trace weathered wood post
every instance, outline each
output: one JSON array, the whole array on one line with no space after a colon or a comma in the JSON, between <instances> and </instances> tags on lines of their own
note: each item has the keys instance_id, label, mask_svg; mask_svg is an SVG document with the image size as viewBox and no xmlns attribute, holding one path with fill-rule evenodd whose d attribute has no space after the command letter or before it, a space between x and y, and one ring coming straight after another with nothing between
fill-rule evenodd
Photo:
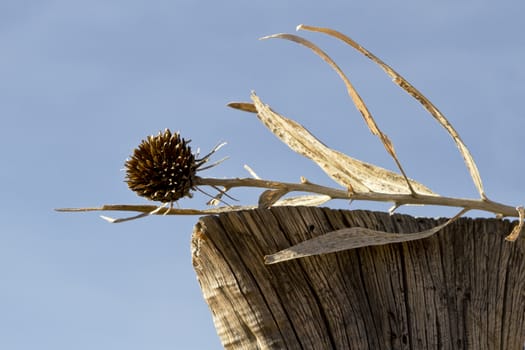
<instances>
[{"instance_id":1,"label":"weathered wood post","mask_svg":"<svg viewBox=\"0 0 525 350\"><path fill-rule=\"evenodd\" d=\"M242 211L202 217L196 225L192 238L193 264L206 301L209 305L219 337L226 349L500 349L522 349L525 339L525 241L521 239L512 243L503 240L512 227L511 222L493 219L460 219L430 238L397 244L362 248L268 265L264 264L263 257L305 240L336 229L358 226L391 232L416 232L435 226L439 220L365 211L350 211L311 207L275 207L267 210Z\"/></svg>"}]
</instances>

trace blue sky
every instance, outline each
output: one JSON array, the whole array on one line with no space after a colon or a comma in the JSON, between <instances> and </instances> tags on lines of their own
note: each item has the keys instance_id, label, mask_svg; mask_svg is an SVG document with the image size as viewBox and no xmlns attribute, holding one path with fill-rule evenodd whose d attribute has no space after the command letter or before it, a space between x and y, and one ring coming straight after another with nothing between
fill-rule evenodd
<instances>
[{"instance_id":1,"label":"blue sky","mask_svg":"<svg viewBox=\"0 0 525 350\"><path fill-rule=\"evenodd\" d=\"M336 186L314 164L287 149L251 115L224 107L231 100L247 100L252 89L276 110L302 123L328 145L362 160L395 169L381 145L367 130L336 75L320 59L302 47L280 40L257 41L260 36L281 32L293 32L299 23L331 27L346 33L386 61L429 97L457 128L477 161L489 198L511 205L524 204L523 155L525 56L525 4L521 1L424 1L382 2L234 1L224 2L156 1L7 1L0 2L0 114L2 122L0 144L2 196L0 222L0 349L220 349L220 344L192 268L189 241L197 217L156 217L115 225L102 221L96 213L68 214L53 212L53 208L122 203L145 203L124 184L123 163L143 138L166 128L179 131L204 153L221 140L229 143L217 156L230 155L230 160L202 175L217 177L247 176L242 166L248 163L262 178L296 182L302 174L314 182ZM345 69L384 131L390 136L409 175L439 193L459 197L476 197L476 193L454 144L420 106L395 86L377 67L340 42L303 31L302 35L320 44ZM400 212L433 217L453 214L454 210L439 208L406 208ZM257 202L257 191L239 191L232 193L245 204ZM388 209L384 204L353 203L352 208ZM198 196L180 206L203 207L206 199ZM330 205L345 208L349 204L342 201Z\"/></svg>"}]
</instances>

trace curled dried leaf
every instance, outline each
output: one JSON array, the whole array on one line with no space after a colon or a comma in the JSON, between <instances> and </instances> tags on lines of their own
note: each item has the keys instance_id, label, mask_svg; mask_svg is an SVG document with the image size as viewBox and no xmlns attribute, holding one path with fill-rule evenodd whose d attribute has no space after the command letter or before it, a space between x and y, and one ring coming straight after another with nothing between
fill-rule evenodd
<instances>
[{"instance_id":1,"label":"curled dried leaf","mask_svg":"<svg viewBox=\"0 0 525 350\"><path fill-rule=\"evenodd\" d=\"M275 190L267 190L262 193L259 198L258 207L261 208L269 208L272 206L318 206L330 201L332 197L325 195L305 195L297 196L281 199L285 195L290 191L287 189L279 189Z\"/></svg>"},{"instance_id":2,"label":"curled dried leaf","mask_svg":"<svg viewBox=\"0 0 525 350\"><path fill-rule=\"evenodd\" d=\"M259 197L258 203L258 207L264 209L269 208L283 196L289 192L287 189L277 189L275 190L267 190L262 193Z\"/></svg>"},{"instance_id":3,"label":"curled dried leaf","mask_svg":"<svg viewBox=\"0 0 525 350\"><path fill-rule=\"evenodd\" d=\"M519 220L517 224L513 229L510 234L506 237L505 236L505 240L514 242L519 236L523 228L525 221L525 208L520 206L516 208L518 212L519 216Z\"/></svg>"}]
</instances>

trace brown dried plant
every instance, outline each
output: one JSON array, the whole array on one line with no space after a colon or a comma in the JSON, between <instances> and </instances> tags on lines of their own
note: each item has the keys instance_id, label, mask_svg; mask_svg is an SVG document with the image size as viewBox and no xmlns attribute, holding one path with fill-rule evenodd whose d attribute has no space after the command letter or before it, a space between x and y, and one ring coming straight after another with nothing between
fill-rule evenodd
<instances>
[{"instance_id":1,"label":"brown dried plant","mask_svg":"<svg viewBox=\"0 0 525 350\"><path fill-rule=\"evenodd\" d=\"M216 148L206 156L198 160L185 150L179 151L180 147L187 147L184 139L180 139L178 134L169 135L170 140L181 140L181 145L166 143L167 131L156 138L151 136L141 144L140 152L135 150L134 157L127 161L128 185L141 196L163 202L162 206L150 205L108 205L92 208L66 208L57 210L70 212L99 211L132 211L142 213L136 216L115 219L101 216L112 223L127 221L154 214L173 215L198 215L276 206L317 206L333 199L342 199L393 202L392 212L402 205L436 205L462 208L456 215L445 223L430 230L409 234L396 234L356 227L334 231L301 243L265 257L265 263L270 264L306 256L323 254L366 246L387 244L421 239L431 236L470 210L475 209L494 213L498 217L519 217L518 223L505 240L516 241L524 225L525 211L523 207L513 207L490 200L485 193L478 169L468 149L454 128L437 107L397 72L369 51L347 36L337 31L327 28L299 25L296 29L326 34L344 42L380 66L393 80L400 87L417 100L450 135L457 146L479 194L479 199L452 198L438 195L425 186L408 177L396 154L394 146L386 134L381 131L364 102L346 75L326 53L313 43L299 36L291 34L277 34L261 38L266 39L278 38L291 41L307 47L331 66L343 81L349 95L372 133L378 137L399 169L398 173L358 160L326 146L300 124L275 112L252 91L251 102L232 102L227 106L256 114L260 121L275 135L291 149L315 162L329 176L344 189L338 189L314 184L303 178L299 183L289 183L260 179L251 169L247 168L254 178L215 179L197 176L196 170L203 170L215 165L200 168L220 146ZM265 189L259 197L258 206L218 206L208 209L195 209L173 208L173 201L185 196L191 196L190 190L198 190L203 186L209 186L219 191L209 204L220 204L231 189L238 187L253 187ZM312 195L282 198L292 192L306 192ZM164 155L165 149L181 152L181 156ZM181 181L191 181L182 185L175 173L185 174ZM158 176L157 170L167 175L162 178Z\"/></svg>"}]
</instances>

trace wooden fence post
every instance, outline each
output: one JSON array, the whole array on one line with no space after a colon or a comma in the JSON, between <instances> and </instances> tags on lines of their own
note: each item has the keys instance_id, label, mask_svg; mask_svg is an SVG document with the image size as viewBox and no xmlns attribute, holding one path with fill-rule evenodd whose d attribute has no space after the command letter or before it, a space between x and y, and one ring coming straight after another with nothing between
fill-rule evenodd
<instances>
[{"instance_id":1,"label":"wooden fence post","mask_svg":"<svg viewBox=\"0 0 525 350\"><path fill-rule=\"evenodd\" d=\"M206 301L210 307L218 334L226 349L467 349L485 350L522 349L525 341L525 239L511 243L503 240L513 226L508 220L461 218L432 237L422 240L383 246L370 247L289 261L273 265L264 265L263 256L335 229L358 226L392 232L415 232L430 228L444 221L431 219L366 211L350 211L311 207L276 207L265 210L239 211L201 218L195 227L192 239L193 264Z\"/></svg>"}]
</instances>

